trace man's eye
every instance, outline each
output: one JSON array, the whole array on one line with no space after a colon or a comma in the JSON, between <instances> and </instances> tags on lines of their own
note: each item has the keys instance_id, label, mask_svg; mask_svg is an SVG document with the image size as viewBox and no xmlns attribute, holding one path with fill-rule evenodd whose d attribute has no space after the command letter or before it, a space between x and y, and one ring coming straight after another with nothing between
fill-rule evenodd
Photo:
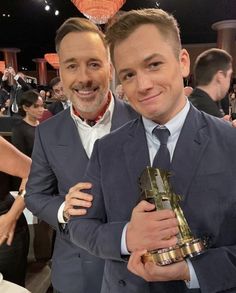
<instances>
[{"instance_id":1,"label":"man's eye","mask_svg":"<svg viewBox=\"0 0 236 293\"><path fill-rule=\"evenodd\" d=\"M121 79L125 81L125 80L129 80L135 75L132 73L128 73L124 75Z\"/></svg>"},{"instance_id":2,"label":"man's eye","mask_svg":"<svg viewBox=\"0 0 236 293\"><path fill-rule=\"evenodd\" d=\"M89 67L92 68L97 69L101 67L99 63L93 62L89 64Z\"/></svg>"},{"instance_id":3,"label":"man's eye","mask_svg":"<svg viewBox=\"0 0 236 293\"><path fill-rule=\"evenodd\" d=\"M153 62L148 65L150 67L148 68L154 69L158 68L162 63L160 62Z\"/></svg>"},{"instance_id":4,"label":"man's eye","mask_svg":"<svg viewBox=\"0 0 236 293\"><path fill-rule=\"evenodd\" d=\"M67 67L67 69L72 70L76 69L76 64L69 64Z\"/></svg>"}]
</instances>

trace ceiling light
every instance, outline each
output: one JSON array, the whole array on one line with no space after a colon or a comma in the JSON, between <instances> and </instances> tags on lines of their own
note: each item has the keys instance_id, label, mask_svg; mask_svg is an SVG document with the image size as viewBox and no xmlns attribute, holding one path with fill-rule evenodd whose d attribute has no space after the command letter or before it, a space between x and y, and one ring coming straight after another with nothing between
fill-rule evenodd
<instances>
[{"instance_id":1,"label":"ceiling light","mask_svg":"<svg viewBox=\"0 0 236 293\"><path fill-rule=\"evenodd\" d=\"M55 15L58 16L59 14L59 10L55 10Z\"/></svg>"},{"instance_id":2,"label":"ceiling light","mask_svg":"<svg viewBox=\"0 0 236 293\"><path fill-rule=\"evenodd\" d=\"M48 5L46 5L45 8L46 11L49 11L50 10L50 6Z\"/></svg>"},{"instance_id":3,"label":"ceiling light","mask_svg":"<svg viewBox=\"0 0 236 293\"><path fill-rule=\"evenodd\" d=\"M71 0L73 4L77 7L77 9L81 12L94 23L99 24L107 23L109 19L115 15L124 4L127 0Z\"/></svg>"}]
</instances>

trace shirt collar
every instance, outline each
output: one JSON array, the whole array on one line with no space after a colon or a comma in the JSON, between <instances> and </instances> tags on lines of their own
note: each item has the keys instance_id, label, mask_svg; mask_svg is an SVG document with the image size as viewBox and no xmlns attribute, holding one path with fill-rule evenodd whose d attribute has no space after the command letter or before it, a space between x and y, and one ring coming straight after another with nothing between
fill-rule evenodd
<instances>
[{"instance_id":1,"label":"shirt collar","mask_svg":"<svg viewBox=\"0 0 236 293\"><path fill-rule=\"evenodd\" d=\"M172 136L178 133L179 134L181 130L187 115L190 108L190 104L188 100L189 99L186 99L186 103L183 109L169 121L165 124L164 125L170 132L170 136ZM152 132L153 130L158 124L153 121L142 116L143 123L145 128L145 131L150 135L152 135Z\"/></svg>"}]
</instances>

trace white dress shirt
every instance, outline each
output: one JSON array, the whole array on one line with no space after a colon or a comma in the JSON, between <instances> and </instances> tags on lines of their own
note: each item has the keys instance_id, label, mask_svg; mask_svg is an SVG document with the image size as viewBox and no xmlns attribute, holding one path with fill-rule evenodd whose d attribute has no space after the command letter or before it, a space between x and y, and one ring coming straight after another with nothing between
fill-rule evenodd
<instances>
[{"instance_id":1,"label":"white dress shirt","mask_svg":"<svg viewBox=\"0 0 236 293\"><path fill-rule=\"evenodd\" d=\"M111 93L111 100L109 105L103 116L101 118L93 127L89 126L86 122L76 115L74 113L72 105L70 105L70 112L71 116L74 121L76 126L83 146L85 150L88 157L89 158L90 158L93 148L94 144L97 139L101 138L107 134L110 133L111 127L112 117L114 109L114 99ZM58 211L58 219L59 223L64 224L66 223L63 216L63 212L65 204L65 202L63 202L60 207Z\"/></svg>"}]
</instances>

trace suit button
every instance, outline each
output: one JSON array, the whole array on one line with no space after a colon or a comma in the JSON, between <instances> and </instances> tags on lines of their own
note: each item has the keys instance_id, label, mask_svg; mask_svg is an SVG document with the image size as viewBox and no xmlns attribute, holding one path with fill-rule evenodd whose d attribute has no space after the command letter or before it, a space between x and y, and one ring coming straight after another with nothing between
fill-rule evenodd
<instances>
[{"instance_id":1,"label":"suit button","mask_svg":"<svg viewBox=\"0 0 236 293\"><path fill-rule=\"evenodd\" d=\"M126 287L126 282L125 281L121 279L122 280L118 280L120 281L118 282L120 286L124 287L125 285Z\"/></svg>"}]
</instances>

